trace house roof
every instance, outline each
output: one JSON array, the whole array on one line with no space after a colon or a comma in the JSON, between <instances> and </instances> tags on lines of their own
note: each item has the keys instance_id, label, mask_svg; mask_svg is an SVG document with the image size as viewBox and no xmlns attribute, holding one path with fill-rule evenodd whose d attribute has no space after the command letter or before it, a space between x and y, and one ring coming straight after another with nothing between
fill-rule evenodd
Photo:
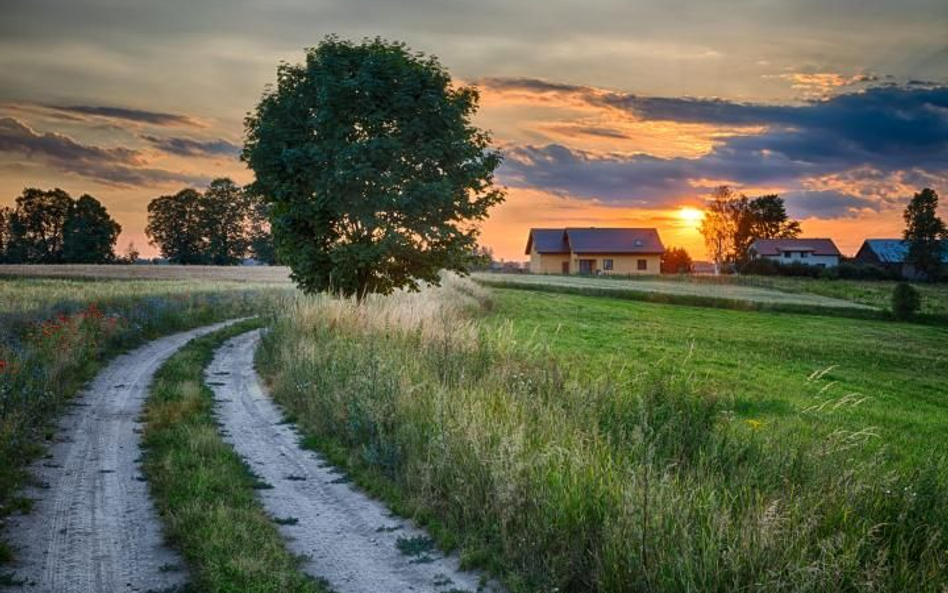
<instances>
[{"instance_id":1,"label":"house roof","mask_svg":"<svg viewBox=\"0 0 948 593\"><path fill-rule=\"evenodd\" d=\"M539 253L563 254L572 252L579 254L660 254L664 252L664 247L656 229L652 228L591 228L541 229L532 229L527 243L526 254L530 253L534 244Z\"/></svg>"},{"instance_id":2,"label":"house roof","mask_svg":"<svg viewBox=\"0 0 948 593\"><path fill-rule=\"evenodd\" d=\"M866 248L870 250L874 253L881 263L886 264L899 264L904 263L907 257L909 248L907 241L899 239L866 239L859 251L861 251ZM948 241L940 241L942 248L942 263L948 263Z\"/></svg>"},{"instance_id":3,"label":"house roof","mask_svg":"<svg viewBox=\"0 0 948 593\"><path fill-rule=\"evenodd\" d=\"M565 229L531 229L526 248L526 254L530 254L535 242L537 253L564 254L568 254L570 251L566 238Z\"/></svg>"},{"instance_id":4,"label":"house roof","mask_svg":"<svg viewBox=\"0 0 948 593\"><path fill-rule=\"evenodd\" d=\"M827 238L796 238L792 239L756 239L750 247L761 256L776 256L788 251L808 252L818 256L842 256L840 252L832 240Z\"/></svg>"}]
</instances>

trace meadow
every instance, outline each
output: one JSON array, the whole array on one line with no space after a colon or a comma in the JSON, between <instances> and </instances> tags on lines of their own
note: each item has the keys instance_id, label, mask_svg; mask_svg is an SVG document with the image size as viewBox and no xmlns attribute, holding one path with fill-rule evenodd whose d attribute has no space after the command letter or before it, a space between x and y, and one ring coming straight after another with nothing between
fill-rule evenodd
<instances>
[{"instance_id":1,"label":"meadow","mask_svg":"<svg viewBox=\"0 0 948 593\"><path fill-rule=\"evenodd\" d=\"M287 289L277 285L195 280L160 281L142 280L96 280L29 278L0 279L0 460L0 519L11 512L28 510L31 502L16 495L27 475L24 469L27 463L42 452L42 445L55 437L55 420L68 404L71 397L92 377L105 361L121 352L157 336L229 318L256 314L268 310ZM0 561L12 554L0 541Z\"/></svg>"},{"instance_id":2,"label":"meadow","mask_svg":"<svg viewBox=\"0 0 948 593\"><path fill-rule=\"evenodd\" d=\"M442 289L355 302L322 297L300 298L276 318L257 358L276 398L308 436L308 443L346 467L361 485L427 525L442 546L459 549L466 562L489 569L515 591L942 591L948 580L948 467L938 435L944 434L945 330L935 327L811 315L720 310L523 290L490 290L469 281L449 279Z\"/></svg>"},{"instance_id":3,"label":"meadow","mask_svg":"<svg viewBox=\"0 0 948 593\"><path fill-rule=\"evenodd\" d=\"M749 310L828 314L867 318L887 318L891 305L891 297L897 281L831 279L746 275L721 275L601 276L577 276L475 273L471 277L485 285L565 293L607 296L652 302ZM912 284L920 293L922 302L917 321L948 325L948 283L916 283Z\"/></svg>"},{"instance_id":4,"label":"meadow","mask_svg":"<svg viewBox=\"0 0 948 593\"><path fill-rule=\"evenodd\" d=\"M323 295L303 296L284 282L237 275L226 281L186 269L180 279L0 279L0 454L14 462L0 469L3 512L27 510L30 502L16 497L25 466L56 433L52 421L107 358L155 336L228 318L261 313L263 318L201 339L181 351L158 373L146 415L146 472L173 545L182 551L199 585L208 590L320 590L321 585L303 577L254 496L255 478L217 433L207 387L200 385L201 370L224 337L265 322L269 327L256 361L276 400L304 433L304 442L344 469L355 483L427 527L442 548L459 551L465 565L485 569L515 593L538 591L842 591L944 591L948 577L948 451L945 442L948 329L942 326L825 314L668 304L555 291L490 287L449 275L441 287L356 301Z\"/></svg>"}]
</instances>

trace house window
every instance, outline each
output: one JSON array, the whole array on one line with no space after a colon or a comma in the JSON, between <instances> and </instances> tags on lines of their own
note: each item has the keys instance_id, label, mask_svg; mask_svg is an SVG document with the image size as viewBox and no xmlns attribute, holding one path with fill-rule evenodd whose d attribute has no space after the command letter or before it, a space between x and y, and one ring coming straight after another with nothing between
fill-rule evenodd
<instances>
[{"instance_id":1,"label":"house window","mask_svg":"<svg viewBox=\"0 0 948 593\"><path fill-rule=\"evenodd\" d=\"M579 259L579 272L582 274L590 274L594 271L595 265L595 260L589 259Z\"/></svg>"},{"instance_id":2,"label":"house window","mask_svg":"<svg viewBox=\"0 0 948 593\"><path fill-rule=\"evenodd\" d=\"M637 270L640 271L647 271L648 267L648 263L647 260L643 259L638 259L637 262Z\"/></svg>"},{"instance_id":3,"label":"house window","mask_svg":"<svg viewBox=\"0 0 948 593\"><path fill-rule=\"evenodd\" d=\"M613 270L613 259L604 259L603 262L603 270L609 271Z\"/></svg>"},{"instance_id":4,"label":"house window","mask_svg":"<svg viewBox=\"0 0 948 593\"><path fill-rule=\"evenodd\" d=\"M792 257L792 253L788 251L784 251L786 252L783 252L783 256L785 259L789 259Z\"/></svg>"},{"instance_id":5,"label":"house window","mask_svg":"<svg viewBox=\"0 0 948 593\"><path fill-rule=\"evenodd\" d=\"M803 258L807 258L809 257L809 253L807 252L801 252L800 257Z\"/></svg>"}]
</instances>

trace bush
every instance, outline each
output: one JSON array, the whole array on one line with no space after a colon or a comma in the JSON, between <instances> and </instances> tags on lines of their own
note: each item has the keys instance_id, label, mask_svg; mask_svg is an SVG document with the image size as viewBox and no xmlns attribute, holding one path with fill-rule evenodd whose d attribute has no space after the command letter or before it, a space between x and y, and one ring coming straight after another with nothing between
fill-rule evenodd
<instances>
[{"instance_id":1,"label":"bush","mask_svg":"<svg viewBox=\"0 0 948 593\"><path fill-rule=\"evenodd\" d=\"M892 312L895 318L901 320L908 319L921 309L921 296L917 289L905 282L901 282L896 285L892 295Z\"/></svg>"},{"instance_id":2,"label":"bush","mask_svg":"<svg viewBox=\"0 0 948 593\"><path fill-rule=\"evenodd\" d=\"M869 264L864 264L847 261L841 262L838 266L826 268L808 265L798 262L785 264L764 258L748 261L740 266L740 273L747 275L798 277L806 277L831 280L839 279L856 280L898 280L900 276L897 270L892 270Z\"/></svg>"},{"instance_id":3,"label":"bush","mask_svg":"<svg viewBox=\"0 0 948 593\"><path fill-rule=\"evenodd\" d=\"M900 277L898 270L885 268L870 264L863 264L849 261L843 262L835 269L837 277L841 279L858 280L898 280Z\"/></svg>"}]
</instances>

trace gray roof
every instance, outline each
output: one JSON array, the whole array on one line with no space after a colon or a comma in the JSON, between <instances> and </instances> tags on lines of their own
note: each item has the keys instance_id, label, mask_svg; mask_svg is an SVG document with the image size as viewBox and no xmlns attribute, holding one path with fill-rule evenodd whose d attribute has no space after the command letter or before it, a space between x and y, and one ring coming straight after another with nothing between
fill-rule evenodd
<instances>
[{"instance_id":1,"label":"gray roof","mask_svg":"<svg viewBox=\"0 0 948 593\"><path fill-rule=\"evenodd\" d=\"M559 254L572 252L579 254L660 254L664 252L664 247L656 229L652 228L591 228L541 229L532 229L528 241L526 251L529 255L534 242L539 253L548 253Z\"/></svg>"},{"instance_id":2,"label":"gray roof","mask_svg":"<svg viewBox=\"0 0 948 593\"><path fill-rule=\"evenodd\" d=\"M776 256L788 251L806 251L818 256L841 256L841 253L833 241L827 238L794 238L790 239L756 239L750 247L761 256Z\"/></svg>"},{"instance_id":3,"label":"gray roof","mask_svg":"<svg viewBox=\"0 0 948 593\"><path fill-rule=\"evenodd\" d=\"M863 247L870 249L878 258L881 263L886 264L899 264L904 263L908 254L909 247L907 241L899 239L866 239L864 243ZM942 263L948 263L948 241L940 241L942 248Z\"/></svg>"},{"instance_id":4,"label":"gray roof","mask_svg":"<svg viewBox=\"0 0 948 593\"><path fill-rule=\"evenodd\" d=\"M526 254L530 254L532 246L535 242L537 253L565 254L570 252L569 247L566 241L565 229L531 229L526 249Z\"/></svg>"}]
</instances>

